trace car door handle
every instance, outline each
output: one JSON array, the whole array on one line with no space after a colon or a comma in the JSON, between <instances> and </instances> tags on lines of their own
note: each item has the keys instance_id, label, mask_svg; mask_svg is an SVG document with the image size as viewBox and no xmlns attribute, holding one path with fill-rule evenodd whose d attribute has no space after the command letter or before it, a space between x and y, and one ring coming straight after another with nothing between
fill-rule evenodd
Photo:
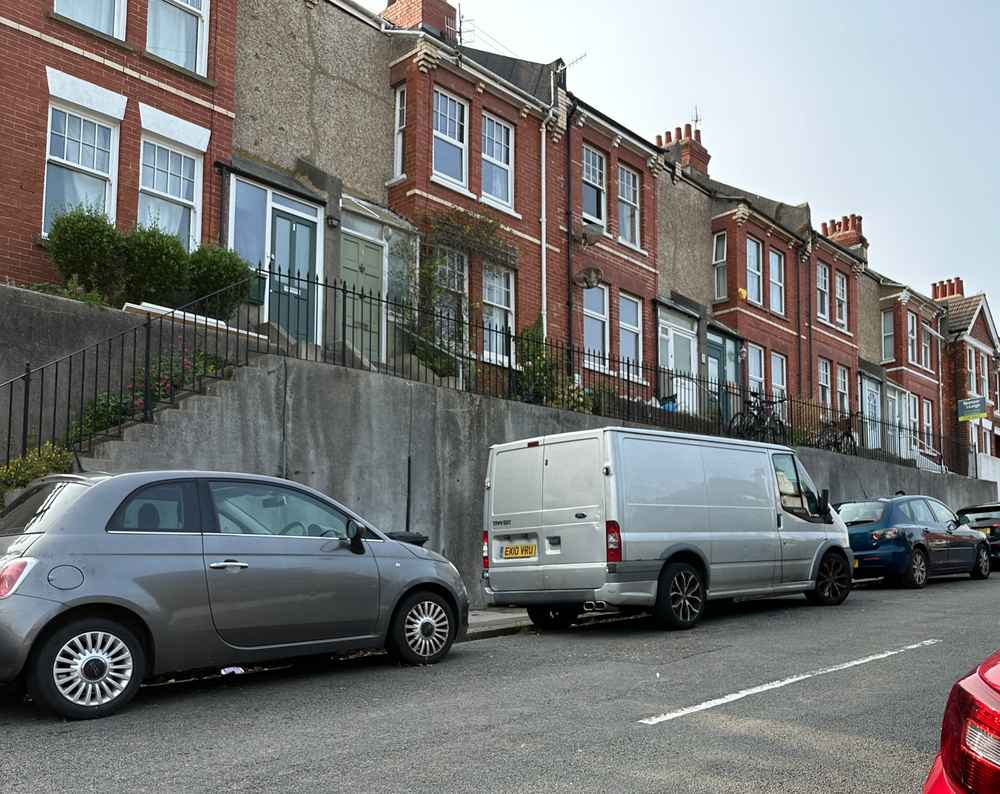
<instances>
[{"instance_id":1,"label":"car door handle","mask_svg":"<svg viewBox=\"0 0 1000 794\"><path fill-rule=\"evenodd\" d=\"M223 570L232 568L235 569L245 569L249 568L249 564L245 562L233 560L227 560L225 561L219 561L210 563L208 567L214 570Z\"/></svg>"}]
</instances>

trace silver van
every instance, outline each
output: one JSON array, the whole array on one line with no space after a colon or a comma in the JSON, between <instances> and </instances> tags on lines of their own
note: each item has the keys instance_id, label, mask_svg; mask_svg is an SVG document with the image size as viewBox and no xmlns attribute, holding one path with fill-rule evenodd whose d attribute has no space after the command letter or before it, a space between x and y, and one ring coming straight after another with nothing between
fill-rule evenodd
<instances>
[{"instance_id":1,"label":"silver van","mask_svg":"<svg viewBox=\"0 0 1000 794\"><path fill-rule=\"evenodd\" d=\"M526 607L534 624L545 629L569 625L584 611L613 607L651 609L660 624L668 628L691 628L702 617L707 600L803 592L816 605L842 604L851 590L853 560L847 528L829 505L828 492L820 492L792 450L784 446L675 433L619 428L607 428L524 440L491 447L485 494L482 579L485 595L491 605Z\"/></svg>"}]
</instances>

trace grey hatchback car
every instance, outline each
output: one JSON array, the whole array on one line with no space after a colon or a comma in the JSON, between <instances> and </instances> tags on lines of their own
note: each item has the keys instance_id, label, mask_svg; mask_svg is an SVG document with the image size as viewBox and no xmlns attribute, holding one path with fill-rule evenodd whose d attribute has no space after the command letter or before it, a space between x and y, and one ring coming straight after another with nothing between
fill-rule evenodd
<instances>
[{"instance_id":1,"label":"grey hatchback car","mask_svg":"<svg viewBox=\"0 0 1000 794\"><path fill-rule=\"evenodd\" d=\"M54 476L37 481L0 513L0 682L23 682L36 703L70 719L103 718L129 703L143 681L177 671L213 668L366 648L383 648L405 664L429 664L441 660L468 625L468 595L457 569L440 554L394 540L339 503L307 487L279 479L238 474L176 471L108 475Z\"/></svg>"}]
</instances>

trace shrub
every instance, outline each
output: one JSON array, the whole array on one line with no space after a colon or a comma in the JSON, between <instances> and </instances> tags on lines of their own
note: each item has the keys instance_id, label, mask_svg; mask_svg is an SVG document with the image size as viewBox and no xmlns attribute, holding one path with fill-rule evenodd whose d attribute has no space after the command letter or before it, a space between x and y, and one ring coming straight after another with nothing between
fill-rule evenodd
<instances>
[{"instance_id":1,"label":"shrub","mask_svg":"<svg viewBox=\"0 0 1000 794\"><path fill-rule=\"evenodd\" d=\"M230 319L238 307L249 295L249 277L252 271L248 263L235 252L212 245L205 245L191 254L189 262L188 283L189 300L194 301L211 295L203 304L195 307L195 311L224 321Z\"/></svg>"},{"instance_id":2,"label":"shrub","mask_svg":"<svg viewBox=\"0 0 1000 794\"><path fill-rule=\"evenodd\" d=\"M125 261L123 289L126 300L138 303L145 301L166 306L177 306L187 293L188 254L176 237L155 227L136 227L125 238Z\"/></svg>"},{"instance_id":3,"label":"shrub","mask_svg":"<svg viewBox=\"0 0 1000 794\"><path fill-rule=\"evenodd\" d=\"M80 206L56 218L48 235L48 250L51 261L66 281L75 280L86 293L95 292L99 293L111 302L118 302L122 296L122 283L124 259L124 237L102 211L96 208Z\"/></svg>"},{"instance_id":4,"label":"shrub","mask_svg":"<svg viewBox=\"0 0 1000 794\"><path fill-rule=\"evenodd\" d=\"M72 471L74 460L72 452L48 442L37 448L31 449L23 456L12 460L0 468L0 507L3 507L3 492L10 489L24 487L34 480L51 473L67 473Z\"/></svg>"}]
</instances>

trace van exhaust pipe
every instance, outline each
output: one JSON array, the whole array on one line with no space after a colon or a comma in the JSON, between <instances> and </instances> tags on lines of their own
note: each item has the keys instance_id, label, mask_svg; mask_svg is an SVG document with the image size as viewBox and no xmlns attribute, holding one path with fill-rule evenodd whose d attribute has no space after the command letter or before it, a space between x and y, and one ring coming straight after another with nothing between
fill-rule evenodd
<instances>
[{"instance_id":1,"label":"van exhaust pipe","mask_svg":"<svg viewBox=\"0 0 1000 794\"><path fill-rule=\"evenodd\" d=\"M589 612L594 611L595 607L595 602L591 601L587 601L583 603L583 608L584 612Z\"/></svg>"}]
</instances>

